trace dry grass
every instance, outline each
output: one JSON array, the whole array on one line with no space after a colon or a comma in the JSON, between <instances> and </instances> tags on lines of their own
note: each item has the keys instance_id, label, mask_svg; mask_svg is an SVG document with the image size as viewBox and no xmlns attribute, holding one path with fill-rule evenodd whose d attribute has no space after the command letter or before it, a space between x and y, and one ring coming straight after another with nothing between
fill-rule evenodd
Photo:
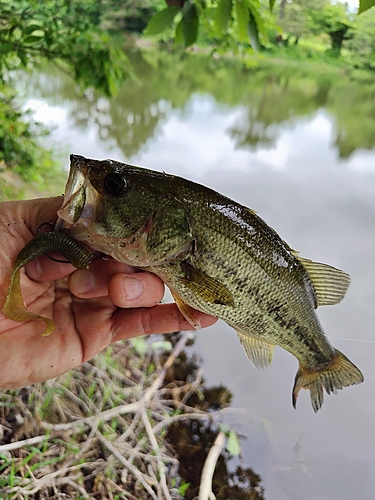
<instances>
[{"instance_id":1,"label":"dry grass","mask_svg":"<svg viewBox=\"0 0 375 500\"><path fill-rule=\"evenodd\" d=\"M135 347L140 344L122 343L113 345L94 359L83 364L80 368L51 381L2 394L0 400L0 498L5 500L74 498L117 499L117 498L167 500L183 498L187 487L179 475L179 461L173 449L164 438L170 423L195 419L213 423L223 410L208 413L186 404L190 396L201 391L202 382L199 370L195 372L193 380L166 382L166 375L185 347L189 337L188 333L182 335L169 352L151 347L141 356ZM163 347L169 347L164 341Z\"/></svg>"}]
</instances>

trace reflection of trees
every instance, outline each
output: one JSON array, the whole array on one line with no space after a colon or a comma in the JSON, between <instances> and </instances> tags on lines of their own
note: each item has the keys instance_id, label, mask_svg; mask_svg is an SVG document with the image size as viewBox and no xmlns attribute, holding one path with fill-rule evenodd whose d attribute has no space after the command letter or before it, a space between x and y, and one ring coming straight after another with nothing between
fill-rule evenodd
<instances>
[{"instance_id":1,"label":"reflection of trees","mask_svg":"<svg viewBox=\"0 0 375 500\"><path fill-rule=\"evenodd\" d=\"M242 115L229 131L239 148L249 147L254 150L259 146L273 146L282 127L292 124L304 117L308 117L321 107L325 107L333 116L337 130L334 144L338 148L340 157L347 157L358 148L373 148L375 144L375 104L373 98L374 84L362 85L358 82L348 80L335 73L315 75L296 68L275 66L256 70L246 70L237 61L215 61L203 55L171 54L163 52L134 52L130 56L141 84L128 80L115 98L108 100L93 92L87 92L83 95L70 79L50 68L35 81L33 92L56 104L66 103L74 126L84 129L93 124L97 126L99 138L110 146L118 146L127 158L135 155L158 132L158 125L166 116L171 109L183 109L193 93L207 93L214 97L219 106L241 106ZM30 79L26 82L30 93Z\"/></svg>"},{"instance_id":2,"label":"reflection of trees","mask_svg":"<svg viewBox=\"0 0 375 500\"><path fill-rule=\"evenodd\" d=\"M340 158L349 158L353 152L358 149L371 149L375 148L375 86L374 82L368 83L361 85L356 82L349 82L346 86L336 89L335 98L329 103L328 108L335 120L336 132L334 143L340 153Z\"/></svg>"},{"instance_id":3,"label":"reflection of trees","mask_svg":"<svg viewBox=\"0 0 375 500\"><path fill-rule=\"evenodd\" d=\"M237 147L249 147L254 150L259 146L272 146L277 139L280 129L279 125L294 122L302 116L307 116L317 109L317 101L314 97L314 92L318 99L322 98L319 88L315 93L313 82L306 81L306 79L299 79L291 74L282 72L278 75L264 75L257 85L251 87L251 91L247 97L248 102L242 118L228 131L236 141Z\"/></svg>"},{"instance_id":4,"label":"reflection of trees","mask_svg":"<svg viewBox=\"0 0 375 500\"><path fill-rule=\"evenodd\" d=\"M229 130L229 132L236 141L237 147L249 146L254 149L259 145L265 146L273 144L276 138L276 132L275 127L271 130L269 121L265 115L267 114L268 88L267 83L263 88L259 98L258 105L253 107L251 106L246 107L246 111L243 117L238 121L236 125Z\"/></svg>"}]
</instances>

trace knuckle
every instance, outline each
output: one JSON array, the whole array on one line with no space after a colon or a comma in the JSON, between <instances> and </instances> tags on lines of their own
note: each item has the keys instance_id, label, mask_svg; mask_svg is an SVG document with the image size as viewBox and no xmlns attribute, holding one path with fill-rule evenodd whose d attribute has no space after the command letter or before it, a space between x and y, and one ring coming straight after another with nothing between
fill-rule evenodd
<instances>
[{"instance_id":1,"label":"knuckle","mask_svg":"<svg viewBox=\"0 0 375 500\"><path fill-rule=\"evenodd\" d=\"M154 329L152 313L150 308L144 308L142 309L141 320L141 326L144 333L145 334L149 334L154 333Z\"/></svg>"}]
</instances>

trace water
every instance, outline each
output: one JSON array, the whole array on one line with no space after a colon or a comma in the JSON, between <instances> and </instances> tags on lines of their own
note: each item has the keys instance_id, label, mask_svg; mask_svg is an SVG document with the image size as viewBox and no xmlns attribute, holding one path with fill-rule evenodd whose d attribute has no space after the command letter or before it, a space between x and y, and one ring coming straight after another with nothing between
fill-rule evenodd
<instances>
[{"instance_id":1,"label":"water","mask_svg":"<svg viewBox=\"0 0 375 500\"><path fill-rule=\"evenodd\" d=\"M195 349L202 356L205 379L212 385L225 384L234 394L233 407L246 409L228 416L228 422L243 438L243 462L261 475L266 499L271 500L375 500L374 468L375 462L375 369L374 301L375 125L374 86L328 75L311 74L295 68L270 68L260 71L243 71L234 63L211 62L199 57L174 58L161 54L147 54L142 58L134 56L135 67L142 81L140 88L131 82L124 85L117 98L109 101L89 91L83 97L67 77L52 68L18 83L24 86L28 106L33 108L37 119L56 127L48 142L63 151L67 169L69 152L95 158L111 158L183 176L204 184L252 208L304 257L331 264L350 273L352 284L345 300L339 305L319 309L318 313L326 332L334 346L343 351L364 373L365 383L326 397L322 409L316 414L312 411L307 392L301 391L296 411L291 406L291 391L297 367L297 359L277 347L271 370L257 371L248 362L233 330L222 322L198 334Z\"/></svg>"}]
</instances>

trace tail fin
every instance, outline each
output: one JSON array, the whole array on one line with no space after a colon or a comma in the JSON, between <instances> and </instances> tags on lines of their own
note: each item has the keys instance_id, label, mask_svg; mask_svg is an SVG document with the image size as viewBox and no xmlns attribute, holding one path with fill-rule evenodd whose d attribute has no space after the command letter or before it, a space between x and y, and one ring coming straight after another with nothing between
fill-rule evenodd
<instances>
[{"instance_id":1,"label":"tail fin","mask_svg":"<svg viewBox=\"0 0 375 500\"><path fill-rule=\"evenodd\" d=\"M310 392L311 403L315 413L321 408L324 399L323 394L323 387L329 395L331 392L336 393L338 389L344 388L344 387L361 383L364 379L363 375L357 367L343 354L339 351L335 349L335 357L329 364L314 370L304 368L300 365L299 369L296 375L293 390L292 399L293 407L295 408L298 395L300 389L308 389Z\"/></svg>"}]
</instances>

